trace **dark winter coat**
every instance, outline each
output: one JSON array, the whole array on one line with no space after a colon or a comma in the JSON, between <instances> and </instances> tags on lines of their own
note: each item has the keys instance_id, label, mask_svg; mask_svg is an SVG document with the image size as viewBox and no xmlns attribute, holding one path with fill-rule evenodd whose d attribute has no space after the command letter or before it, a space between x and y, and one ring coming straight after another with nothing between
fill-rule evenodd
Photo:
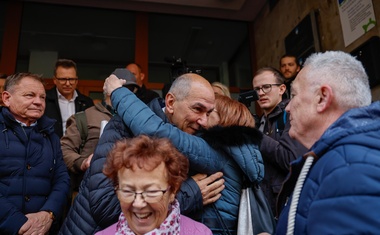
<instances>
[{"instance_id":1,"label":"dark winter coat","mask_svg":"<svg viewBox=\"0 0 380 235\"><path fill-rule=\"evenodd\" d=\"M146 104L147 104L153 100L154 99L160 97L158 93L152 90L146 88L145 85L141 85L143 86L139 88L136 93L136 96Z\"/></svg>"},{"instance_id":2,"label":"dark winter coat","mask_svg":"<svg viewBox=\"0 0 380 235\"><path fill-rule=\"evenodd\" d=\"M376 102L367 107L352 109L344 114L328 128L317 142L309 149L314 157L314 162L307 175L300 195L299 202L295 215L295 227L294 234L380 234L380 218L379 214L380 206L380 102ZM291 164L291 173L284 185L279 197L279 207L286 205L280 216L277 228L277 234L286 234L289 209L292 199L288 199L292 192L308 153Z\"/></svg>"},{"instance_id":3,"label":"dark winter coat","mask_svg":"<svg viewBox=\"0 0 380 235\"><path fill-rule=\"evenodd\" d=\"M268 115L263 132L264 133L262 142L260 146L260 151L264 160L265 171L265 175L261 185L263 191L272 207L273 214L276 215L276 203L278 194L289 171L290 163L305 153L307 149L297 141L289 136L290 123L288 114L286 113L285 108L289 101L290 100L284 100L278 104L272 112Z\"/></svg>"},{"instance_id":4,"label":"dark winter coat","mask_svg":"<svg viewBox=\"0 0 380 235\"><path fill-rule=\"evenodd\" d=\"M43 116L37 121L37 125L28 127L19 125L7 107L0 107L0 217L0 234L17 234L19 230L27 220L25 214L43 211L52 211L58 220L62 214L64 205L66 204L69 190L69 177L66 166L63 160L58 136L54 132L54 120L47 117Z\"/></svg>"}]
</instances>

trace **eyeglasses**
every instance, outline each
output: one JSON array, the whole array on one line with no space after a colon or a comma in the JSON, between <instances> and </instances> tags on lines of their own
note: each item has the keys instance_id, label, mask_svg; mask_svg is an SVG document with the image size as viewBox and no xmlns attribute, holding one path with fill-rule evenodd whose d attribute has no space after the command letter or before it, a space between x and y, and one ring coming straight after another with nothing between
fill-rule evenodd
<instances>
[{"instance_id":1,"label":"eyeglasses","mask_svg":"<svg viewBox=\"0 0 380 235\"><path fill-rule=\"evenodd\" d=\"M59 83L63 85L67 83L68 80L71 85L75 84L78 79L76 78L56 78L59 82Z\"/></svg>"},{"instance_id":2,"label":"eyeglasses","mask_svg":"<svg viewBox=\"0 0 380 235\"><path fill-rule=\"evenodd\" d=\"M265 84L259 87L254 87L254 89L258 94L261 89L265 94L271 92L272 88L272 86L279 86L283 84Z\"/></svg>"},{"instance_id":3,"label":"eyeglasses","mask_svg":"<svg viewBox=\"0 0 380 235\"><path fill-rule=\"evenodd\" d=\"M131 203L135 200L137 195L141 195L143 200L148 203L155 203L161 200L163 196L170 188L170 186L165 190L158 190L146 191L139 193L133 191L121 189L116 189L120 194L121 199L127 203Z\"/></svg>"}]
</instances>

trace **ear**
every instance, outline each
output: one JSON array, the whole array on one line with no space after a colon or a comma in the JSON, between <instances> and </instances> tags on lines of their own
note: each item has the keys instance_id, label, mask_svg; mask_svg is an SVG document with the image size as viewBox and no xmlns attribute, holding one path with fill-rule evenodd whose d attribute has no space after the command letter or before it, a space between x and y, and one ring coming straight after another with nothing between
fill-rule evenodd
<instances>
[{"instance_id":1,"label":"ear","mask_svg":"<svg viewBox=\"0 0 380 235\"><path fill-rule=\"evenodd\" d=\"M280 94L280 96L282 96L286 90L286 85L284 84L282 84L279 86L280 90L279 88Z\"/></svg>"},{"instance_id":2,"label":"ear","mask_svg":"<svg viewBox=\"0 0 380 235\"><path fill-rule=\"evenodd\" d=\"M145 74L144 73L140 73L140 78L142 82L145 78Z\"/></svg>"},{"instance_id":3,"label":"ear","mask_svg":"<svg viewBox=\"0 0 380 235\"><path fill-rule=\"evenodd\" d=\"M57 85L57 80L55 76L53 79L54 84Z\"/></svg>"},{"instance_id":4,"label":"ear","mask_svg":"<svg viewBox=\"0 0 380 235\"><path fill-rule=\"evenodd\" d=\"M298 73L300 70L301 69L300 66L297 66L296 72Z\"/></svg>"},{"instance_id":5,"label":"ear","mask_svg":"<svg viewBox=\"0 0 380 235\"><path fill-rule=\"evenodd\" d=\"M175 194L173 193L171 193L169 197L169 202L172 203L175 199Z\"/></svg>"},{"instance_id":6,"label":"ear","mask_svg":"<svg viewBox=\"0 0 380 235\"><path fill-rule=\"evenodd\" d=\"M174 104L176 100L175 96L171 93L170 92L168 93L167 94L165 98L165 104L166 108L165 106L166 111L170 113L171 115L174 111Z\"/></svg>"},{"instance_id":7,"label":"ear","mask_svg":"<svg viewBox=\"0 0 380 235\"><path fill-rule=\"evenodd\" d=\"M328 109L331 105L333 100L334 95L332 89L329 85L322 85L319 89L319 90L316 97L317 101L317 111L319 112L323 112Z\"/></svg>"},{"instance_id":8,"label":"ear","mask_svg":"<svg viewBox=\"0 0 380 235\"><path fill-rule=\"evenodd\" d=\"M11 94L7 91L3 91L2 94L2 98L3 102L6 107L9 107L10 105Z\"/></svg>"}]
</instances>

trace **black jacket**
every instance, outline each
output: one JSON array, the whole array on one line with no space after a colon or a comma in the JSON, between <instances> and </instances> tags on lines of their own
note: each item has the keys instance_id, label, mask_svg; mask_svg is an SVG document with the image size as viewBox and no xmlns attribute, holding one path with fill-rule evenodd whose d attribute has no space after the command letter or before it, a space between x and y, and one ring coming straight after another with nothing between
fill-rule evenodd
<instances>
[{"instance_id":1,"label":"black jacket","mask_svg":"<svg viewBox=\"0 0 380 235\"><path fill-rule=\"evenodd\" d=\"M63 160L59 141L58 137L54 134L53 125L55 121L45 116L39 118L36 125L26 127L19 124L7 107L0 107L0 173L0 234L18 234L19 230L28 219L24 214L35 213L41 211L52 211L58 222L62 214L64 205L66 201L69 190L69 177L66 166ZM54 230L56 223L54 223L50 231Z\"/></svg>"},{"instance_id":2,"label":"black jacket","mask_svg":"<svg viewBox=\"0 0 380 235\"><path fill-rule=\"evenodd\" d=\"M268 116L264 128L264 135L260 147L260 151L264 160L265 172L264 178L261 184L263 191L271 205L273 213L276 214L276 204L277 196L286 177L289 171L290 163L296 159L299 156L303 155L308 150L297 141L289 136L290 123L288 114L286 113L285 108L289 101L290 100L282 100Z\"/></svg>"},{"instance_id":3,"label":"black jacket","mask_svg":"<svg viewBox=\"0 0 380 235\"><path fill-rule=\"evenodd\" d=\"M136 96L142 101L146 104L147 104L154 99L160 97L158 93L152 90L146 88L144 84L141 88L140 87L136 93Z\"/></svg>"},{"instance_id":4,"label":"black jacket","mask_svg":"<svg viewBox=\"0 0 380 235\"><path fill-rule=\"evenodd\" d=\"M45 115L56 120L55 127L54 125L55 132L60 138L63 136L62 119L58 101L58 95L56 90L56 86L51 89L46 91L46 102ZM75 113L82 111L92 106L94 106L93 100L89 97L86 96L82 94L77 90L76 90L78 95L76 99L75 100Z\"/></svg>"}]
</instances>

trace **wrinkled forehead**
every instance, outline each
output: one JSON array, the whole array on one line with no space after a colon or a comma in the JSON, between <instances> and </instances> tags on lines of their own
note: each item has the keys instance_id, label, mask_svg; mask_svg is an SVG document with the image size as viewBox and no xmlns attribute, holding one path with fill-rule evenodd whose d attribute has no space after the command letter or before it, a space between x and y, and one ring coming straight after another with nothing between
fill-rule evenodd
<instances>
[{"instance_id":1,"label":"wrinkled forehead","mask_svg":"<svg viewBox=\"0 0 380 235\"><path fill-rule=\"evenodd\" d=\"M200 104L204 106L209 109L213 109L215 101L215 96L214 91L210 85L210 87L200 86L194 86L190 91L185 99L188 103L195 104Z\"/></svg>"}]
</instances>

